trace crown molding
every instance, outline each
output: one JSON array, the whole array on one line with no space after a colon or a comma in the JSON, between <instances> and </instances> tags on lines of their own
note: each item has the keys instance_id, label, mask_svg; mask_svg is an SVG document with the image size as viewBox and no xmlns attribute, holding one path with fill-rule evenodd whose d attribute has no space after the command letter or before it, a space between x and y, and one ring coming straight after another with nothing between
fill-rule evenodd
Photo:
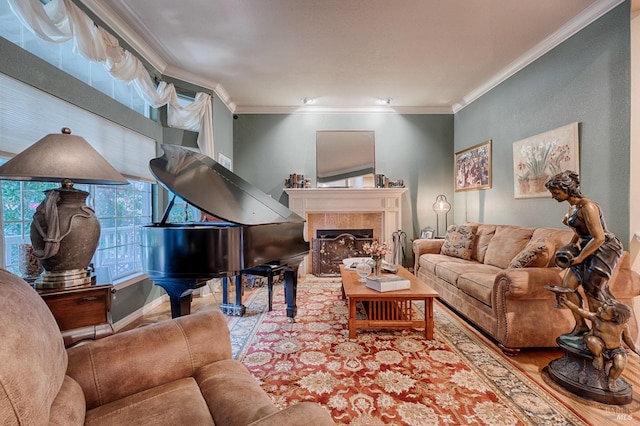
<instances>
[{"instance_id":1,"label":"crown molding","mask_svg":"<svg viewBox=\"0 0 640 426\"><path fill-rule=\"evenodd\" d=\"M232 113L236 110L237 106L231 99L230 95L220 83L206 79L181 69L176 68L169 64L165 69L164 75L178 80L187 82L212 91L224 104Z\"/></svg>"},{"instance_id":2,"label":"crown molding","mask_svg":"<svg viewBox=\"0 0 640 426\"><path fill-rule=\"evenodd\" d=\"M218 97L233 114L236 106L231 100L229 93L217 82L206 80L180 69L178 69L170 65L153 49L110 8L103 1L97 0L81 0L84 5L94 14L104 21L106 25L133 48L136 54L141 56L152 66L158 70L161 74L208 89L215 93ZM126 3L122 4L127 7Z\"/></svg>"},{"instance_id":3,"label":"crown molding","mask_svg":"<svg viewBox=\"0 0 640 426\"><path fill-rule=\"evenodd\" d=\"M233 112L237 114L407 114L453 114L452 110L449 106L439 107L431 107L427 106L421 107L389 107L381 106L359 107L336 107L314 106L248 106L246 107L240 106Z\"/></svg>"},{"instance_id":4,"label":"crown molding","mask_svg":"<svg viewBox=\"0 0 640 426\"><path fill-rule=\"evenodd\" d=\"M470 92L450 107L423 106L419 107L386 107L382 106L362 107L337 107L301 106L280 107L266 106L238 106L219 82L207 80L171 66L143 40L103 2L99 0L79 0L93 13L106 23L110 29L129 44L142 57L163 74L213 91L231 112L237 114L264 114L347 113L429 114L455 114L551 50L625 1L626 0L599 0L595 2L557 31L499 72L490 79Z\"/></svg>"},{"instance_id":5,"label":"crown molding","mask_svg":"<svg viewBox=\"0 0 640 426\"><path fill-rule=\"evenodd\" d=\"M144 58L146 61L160 72L164 73L168 63L134 32L118 15L114 13L112 9L107 6L104 1L94 0L81 0L82 4L89 10L103 21L108 26L110 30L115 32L118 36L124 40L134 49L136 54Z\"/></svg>"},{"instance_id":6,"label":"crown molding","mask_svg":"<svg viewBox=\"0 0 640 426\"><path fill-rule=\"evenodd\" d=\"M595 2L554 33L545 39L482 85L473 90L459 101L452 105L452 111L456 113L494 88L504 81L536 60L610 11L626 0L602 0Z\"/></svg>"}]
</instances>

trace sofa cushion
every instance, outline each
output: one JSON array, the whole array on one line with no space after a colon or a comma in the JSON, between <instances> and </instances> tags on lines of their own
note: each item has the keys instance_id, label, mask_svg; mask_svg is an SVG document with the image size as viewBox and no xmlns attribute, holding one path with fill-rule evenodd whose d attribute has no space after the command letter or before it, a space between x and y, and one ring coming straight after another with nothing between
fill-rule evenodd
<instances>
[{"instance_id":1,"label":"sofa cushion","mask_svg":"<svg viewBox=\"0 0 640 426\"><path fill-rule=\"evenodd\" d=\"M474 272L468 272L461 275L458 279L457 285L459 289L468 295L488 306L491 307L492 301L492 294L495 278L497 273L490 273L483 271L476 271Z\"/></svg>"},{"instance_id":2,"label":"sofa cushion","mask_svg":"<svg viewBox=\"0 0 640 426\"><path fill-rule=\"evenodd\" d=\"M474 261L466 261L455 258L450 258L452 261L441 262L436 265L436 269L435 271L438 278L456 286L460 276L467 273L485 273L492 274L494 277L501 269L489 265L485 265Z\"/></svg>"},{"instance_id":3,"label":"sofa cushion","mask_svg":"<svg viewBox=\"0 0 640 426\"><path fill-rule=\"evenodd\" d=\"M555 244L551 238L544 237L536 240L531 240L520 253L519 253L513 258L508 267L511 268L536 267L547 267L547 266L555 251Z\"/></svg>"},{"instance_id":4,"label":"sofa cushion","mask_svg":"<svg viewBox=\"0 0 640 426\"><path fill-rule=\"evenodd\" d=\"M211 425L215 424L208 406L194 378L185 378L171 382L122 398L87 411L85 425L125 425L129 424L152 425Z\"/></svg>"},{"instance_id":5,"label":"sofa cushion","mask_svg":"<svg viewBox=\"0 0 640 426\"><path fill-rule=\"evenodd\" d=\"M268 394L262 390L260 383L254 378L243 364L236 360L230 359L210 364L199 369L195 376L201 391L212 413L216 425L248 425L255 421L278 411L276 407Z\"/></svg>"},{"instance_id":6,"label":"sofa cushion","mask_svg":"<svg viewBox=\"0 0 640 426\"><path fill-rule=\"evenodd\" d=\"M466 263L466 261L457 258L453 258L446 255L431 253L420 255L419 262L419 268L424 270L436 276L436 266L443 262L455 262Z\"/></svg>"},{"instance_id":7,"label":"sofa cushion","mask_svg":"<svg viewBox=\"0 0 640 426\"><path fill-rule=\"evenodd\" d=\"M487 248L489 243L493 237L496 229L496 225L492 225L473 223L465 223L468 225L476 225L477 229L474 242L472 248L471 259L475 260L481 263L484 263L484 259Z\"/></svg>"},{"instance_id":8,"label":"sofa cushion","mask_svg":"<svg viewBox=\"0 0 640 426\"><path fill-rule=\"evenodd\" d=\"M536 228L532 236L531 240L534 241L542 238L546 238L553 241L554 249L555 250L569 243L573 237L574 233L572 229L542 228ZM548 265L546 266L556 266L554 259L554 253L551 253Z\"/></svg>"},{"instance_id":9,"label":"sofa cushion","mask_svg":"<svg viewBox=\"0 0 640 426\"><path fill-rule=\"evenodd\" d=\"M477 226L461 225L452 225L448 227L444 242L441 248L441 254L467 260L471 259L471 250L475 237Z\"/></svg>"},{"instance_id":10,"label":"sofa cushion","mask_svg":"<svg viewBox=\"0 0 640 426\"><path fill-rule=\"evenodd\" d=\"M516 226L502 225L497 225L494 236L489 243L484 259L484 263L506 269L511 261L527 244L530 240L533 233L533 228L528 228Z\"/></svg>"}]
</instances>

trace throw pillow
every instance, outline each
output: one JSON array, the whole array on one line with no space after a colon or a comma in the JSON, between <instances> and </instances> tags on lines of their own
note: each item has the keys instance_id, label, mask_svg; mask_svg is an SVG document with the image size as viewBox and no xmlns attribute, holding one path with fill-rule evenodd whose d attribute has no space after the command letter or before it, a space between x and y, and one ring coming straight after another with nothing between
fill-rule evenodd
<instances>
[{"instance_id":1,"label":"throw pillow","mask_svg":"<svg viewBox=\"0 0 640 426\"><path fill-rule=\"evenodd\" d=\"M544 237L528 243L523 250L514 257L508 266L510 268L539 267L546 267L555 250L555 245L552 239Z\"/></svg>"},{"instance_id":2,"label":"throw pillow","mask_svg":"<svg viewBox=\"0 0 640 426\"><path fill-rule=\"evenodd\" d=\"M459 258L466 260L471 259L472 247L475 237L477 226L459 225L452 225L448 227L444 242L441 248L441 254Z\"/></svg>"}]
</instances>

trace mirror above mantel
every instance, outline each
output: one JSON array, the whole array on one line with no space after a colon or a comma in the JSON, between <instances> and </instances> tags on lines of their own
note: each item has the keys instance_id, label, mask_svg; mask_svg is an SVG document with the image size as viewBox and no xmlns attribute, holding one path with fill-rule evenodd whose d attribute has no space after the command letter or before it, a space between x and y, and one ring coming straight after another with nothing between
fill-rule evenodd
<instances>
[{"instance_id":1,"label":"mirror above mantel","mask_svg":"<svg viewBox=\"0 0 640 426\"><path fill-rule=\"evenodd\" d=\"M324 187L369 188L375 187L375 132L364 130L317 130L316 135L316 186L320 188Z\"/></svg>"}]
</instances>

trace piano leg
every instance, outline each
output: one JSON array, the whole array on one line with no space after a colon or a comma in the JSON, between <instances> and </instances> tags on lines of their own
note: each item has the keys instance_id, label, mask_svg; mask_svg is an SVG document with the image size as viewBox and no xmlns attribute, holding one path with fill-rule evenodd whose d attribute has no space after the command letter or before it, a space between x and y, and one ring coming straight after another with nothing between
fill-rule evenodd
<instances>
[{"instance_id":1,"label":"piano leg","mask_svg":"<svg viewBox=\"0 0 640 426\"><path fill-rule=\"evenodd\" d=\"M229 303L228 296L228 283L229 277L222 277L222 286L223 300L220 306L220 311L227 315L239 316L243 316L246 312L246 307L242 303L243 290L242 279L242 275L240 274L235 277L235 287L236 293L235 300L235 304Z\"/></svg>"},{"instance_id":2,"label":"piano leg","mask_svg":"<svg viewBox=\"0 0 640 426\"><path fill-rule=\"evenodd\" d=\"M190 314L190 310L193 290L206 284L206 281L192 280L186 280L180 279L178 280L156 280L155 284L163 288L167 293L170 299L171 314L173 319L182 316Z\"/></svg>"},{"instance_id":3,"label":"piano leg","mask_svg":"<svg viewBox=\"0 0 640 426\"><path fill-rule=\"evenodd\" d=\"M286 314L291 323L295 321L295 316L297 312L296 300L297 292L297 282L298 270L299 264L294 266L288 266L284 268L284 277L283 281L285 296L285 301L287 306L286 310Z\"/></svg>"}]
</instances>

